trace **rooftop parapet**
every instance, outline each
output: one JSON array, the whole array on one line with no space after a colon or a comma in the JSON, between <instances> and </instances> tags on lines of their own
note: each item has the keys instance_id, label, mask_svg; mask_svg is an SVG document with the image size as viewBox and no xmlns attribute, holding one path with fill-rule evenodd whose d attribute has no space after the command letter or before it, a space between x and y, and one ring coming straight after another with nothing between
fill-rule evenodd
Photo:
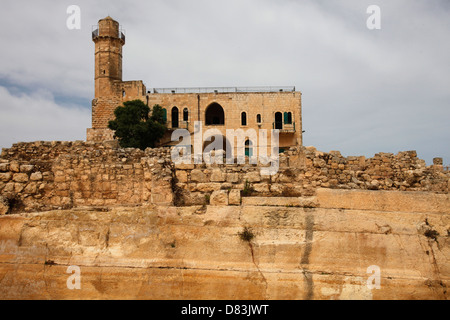
<instances>
[{"instance_id":1,"label":"rooftop parapet","mask_svg":"<svg viewBox=\"0 0 450 320\"><path fill-rule=\"evenodd\" d=\"M259 87L201 87L179 88L153 88L152 91L148 91L148 93L163 94L171 94L202 93L265 93L288 92L295 92L295 86L263 86Z\"/></svg>"}]
</instances>

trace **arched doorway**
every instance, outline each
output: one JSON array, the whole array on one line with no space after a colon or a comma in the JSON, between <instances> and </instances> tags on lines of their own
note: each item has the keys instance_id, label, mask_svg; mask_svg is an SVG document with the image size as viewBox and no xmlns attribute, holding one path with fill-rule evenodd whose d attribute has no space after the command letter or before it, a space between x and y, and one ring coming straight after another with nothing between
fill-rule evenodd
<instances>
[{"instance_id":1,"label":"arched doorway","mask_svg":"<svg viewBox=\"0 0 450 320\"><path fill-rule=\"evenodd\" d=\"M172 128L178 128L179 126L179 111L177 107L175 107L177 106L173 107L171 112L172 118Z\"/></svg>"},{"instance_id":2,"label":"arched doorway","mask_svg":"<svg viewBox=\"0 0 450 320\"><path fill-rule=\"evenodd\" d=\"M283 127L283 114L280 112L276 112L275 115L275 123L274 128L276 129L280 129L280 131Z\"/></svg>"},{"instance_id":3,"label":"arched doorway","mask_svg":"<svg viewBox=\"0 0 450 320\"><path fill-rule=\"evenodd\" d=\"M224 110L220 104L216 103L212 103L206 108L205 113L205 124L208 125L224 125L225 123L225 117Z\"/></svg>"},{"instance_id":4,"label":"arched doorway","mask_svg":"<svg viewBox=\"0 0 450 320\"><path fill-rule=\"evenodd\" d=\"M226 138L226 137L222 135L218 136L219 135L213 135L210 140L211 141L205 141L203 145L203 152L208 151L206 152L213 150L211 149L215 148L215 150L222 150L226 152L227 150L231 150L231 146L229 142ZM216 138L221 139L218 137L221 137L222 141L218 141L216 142ZM214 145L211 144L215 143Z\"/></svg>"}]
</instances>

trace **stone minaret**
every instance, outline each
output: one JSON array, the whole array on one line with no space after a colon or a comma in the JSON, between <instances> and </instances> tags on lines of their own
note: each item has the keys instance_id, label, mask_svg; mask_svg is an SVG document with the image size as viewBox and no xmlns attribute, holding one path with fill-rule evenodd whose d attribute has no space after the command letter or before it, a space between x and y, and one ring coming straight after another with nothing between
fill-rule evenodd
<instances>
[{"instance_id":1,"label":"stone minaret","mask_svg":"<svg viewBox=\"0 0 450 320\"><path fill-rule=\"evenodd\" d=\"M112 95L119 94L120 96L120 92L116 92L114 84L115 80L122 81L122 48L125 43L125 36L119 31L119 23L109 17L99 20L98 29L93 32L93 40L95 44L95 98L104 97L108 97Z\"/></svg>"},{"instance_id":2,"label":"stone minaret","mask_svg":"<svg viewBox=\"0 0 450 320\"><path fill-rule=\"evenodd\" d=\"M87 141L104 141L113 139L113 132L108 129L108 121L114 118L113 112L116 107L122 103L122 48L125 43L125 37L119 28L119 23L108 16L98 21L98 28L92 34L92 39L95 44L95 98L92 102L92 128L87 130Z\"/></svg>"}]
</instances>

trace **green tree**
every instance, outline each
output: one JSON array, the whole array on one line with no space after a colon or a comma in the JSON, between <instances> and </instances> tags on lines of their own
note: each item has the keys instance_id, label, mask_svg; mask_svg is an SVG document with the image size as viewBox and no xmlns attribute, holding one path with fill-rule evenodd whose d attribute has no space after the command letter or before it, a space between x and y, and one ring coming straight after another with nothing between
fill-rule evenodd
<instances>
[{"instance_id":1,"label":"green tree","mask_svg":"<svg viewBox=\"0 0 450 320\"><path fill-rule=\"evenodd\" d=\"M164 119L164 111L162 107L158 105L153 106L150 117L150 109L145 103L140 100L134 100L132 101L124 102L122 106L117 107L114 112L116 119L109 121L108 127L115 132L114 137L118 139L120 146L124 148L130 147L137 148L144 150L148 147L155 147L155 146L163 136L167 130Z\"/></svg>"}]
</instances>

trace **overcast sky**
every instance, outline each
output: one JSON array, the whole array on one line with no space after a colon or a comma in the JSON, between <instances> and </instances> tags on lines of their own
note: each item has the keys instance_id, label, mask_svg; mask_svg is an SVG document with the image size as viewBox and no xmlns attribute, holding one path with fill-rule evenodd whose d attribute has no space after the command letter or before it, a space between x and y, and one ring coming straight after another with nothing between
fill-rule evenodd
<instances>
[{"instance_id":1,"label":"overcast sky","mask_svg":"<svg viewBox=\"0 0 450 320\"><path fill-rule=\"evenodd\" d=\"M94 96L94 44L91 40L91 29L99 20L109 15L120 23L126 34L123 64L123 80L143 80L147 87L278 86L294 86L302 92L304 145L312 145L322 151L339 150L344 155L363 155L370 157L379 152L416 151L430 165L433 157L444 157L444 164L450 164L450 0L391 0L387 1L343 0L338 1L304 0L237 0L85 1L2 1L0 16L0 149L19 141L54 140L86 140L86 128L91 127L91 101ZM69 30L66 25L69 5L78 5L81 10L81 30ZM370 4L381 8L381 30L369 30L366 23L370 15L366 11Z\"/></svg>"}]
</instances>

